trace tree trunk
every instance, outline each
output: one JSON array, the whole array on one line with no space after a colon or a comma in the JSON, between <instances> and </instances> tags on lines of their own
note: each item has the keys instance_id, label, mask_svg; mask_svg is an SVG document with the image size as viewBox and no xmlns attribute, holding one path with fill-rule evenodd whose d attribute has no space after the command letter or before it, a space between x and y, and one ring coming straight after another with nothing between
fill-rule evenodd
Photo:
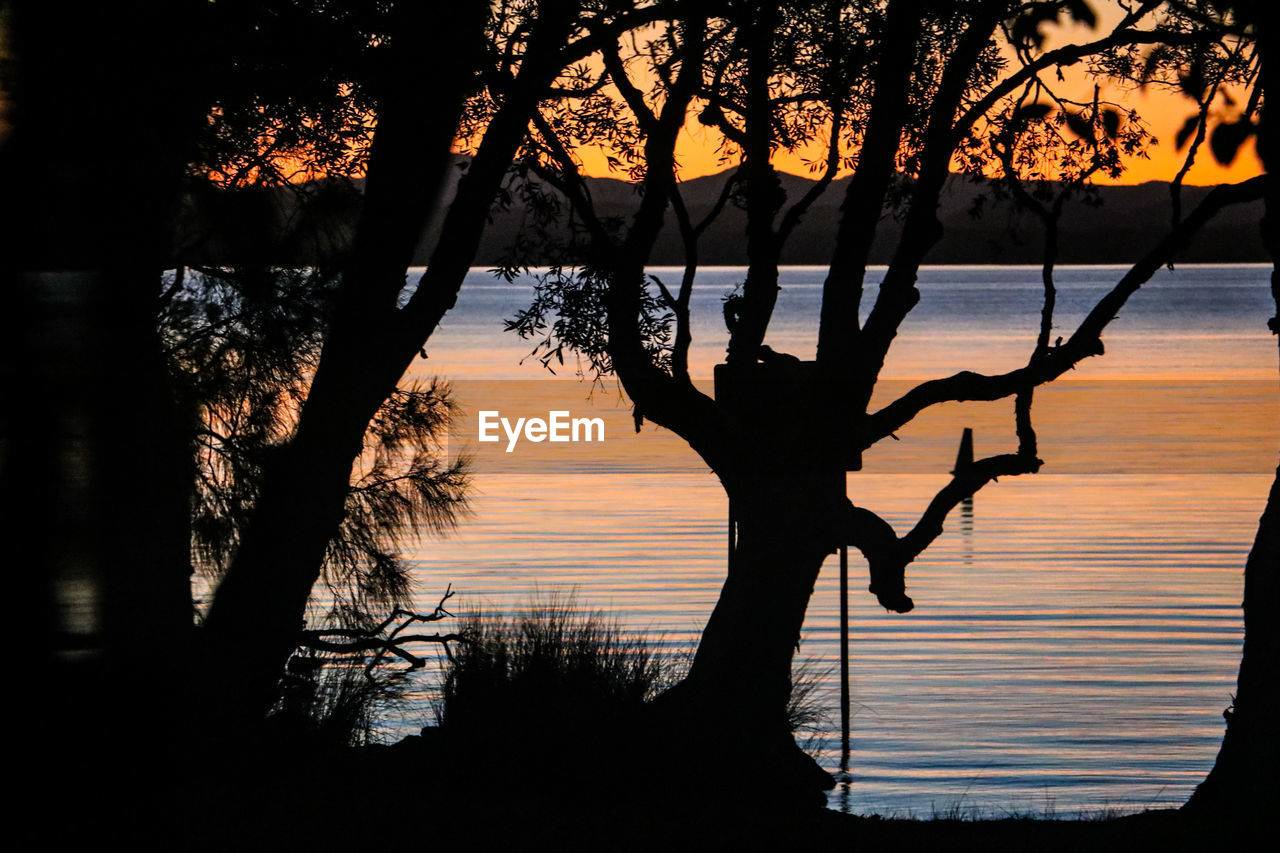
<instances>
[{"instance_id":1,"label":"tree trunk","mask_svg":"<svg viewBox=\"0 0 1280 853\"><path fill-rule=\"evenodd\" d=\"M406 271L439 187L453 162L450 150L465 96L475 84L474 71L483 61L488 3L466 0L446 8L412 3L399 10L393 73L382 95L360 222L339 295L339 307L293 439L270 466L245 539L219 589L205 626L207 662L211 672L206 709L211 724L233 739L260 720L273 699L283 665L295 646L311 589L320 575L326 549L342 520L351 471L369 423L454 302L476 252L494 198L524 138L530 116L559 72L575 6L563 0L542 3L517 78L512 82L448 208L428 269L407 305L399 307Z\"/></svg>"},{"instance_id":2,"label":"tree trunk","mask_svg":"<svg viewBox=\"0 0 1280 853\"><path fill-rule=\"evenodd\" d=\"M401 373L385 370L380 382L360 383L359 348L351 343L351 351L330 359L315 380L296 435L269 464L252 520L231 567L220 586L204 626L209 694L202 709L212 723L234 737L255 723L274 700L277 681L287 658L296 646L311 591L320 574L328 546L343 517L353 464L362 449L363 437L372 416Z\"/></svg>"},{"instance_id":3,"label":"tree trunk","mask_svg":"<svg viewBox=\"0 0 1280 853\"><path fill-rule=\"evenodd\" d=\"M1227 728L1214 766L1186 804L1186 808L1257 818L1268 815L1280 797L1280 471L1278 467L1245 569L1243 607L1245 638L1235 698L1224 714ZM1280 123L1277 112L1264 106L1259 119L1258 152L1270 180L1264 199L1265 211L1260 230L1263 242L1273 260L1280 260L1280 194L1275 177L1280 160ZM1259 84L1265 93L1272 92L1271 74L1275 73L1276 35L1269 16L1259 8L1259 17L1254 22L1261 65ZM1270 286L1277 313L1267 323L1273 334L1280 334L1280 266L1273 266Z\"/></svg>"},{"instance_id":4,"label":"tree trunk","mask_svg":"<svg viewBox=\"0 0 1280 853\"><path fill-rule=\"evenodd\" d=\"M736 775L734 796L770 805L826 803L822 791L833 787L834 781L797 747L788 720L792 659L799 645L806 610L825 557L834 551L831 521L839 508L830 478L780 472L754 477L729 489L736 538L725 583L705 629L688 677L655 703L656 714L684 753L675 759L687 765L682 770L704 790L717 786L716 777L732 767Z\"/></svg>"},{"instance_id":5,"label":"tree trunk","mask_svg":"<svg viewBox=\"0 0 1280 853\"><path fill-rule=\"evenodd\" d=\"M1244 609L1245 641L1234 701L1224 714L1227 726L1220 752L1208 777L1199 785L1185 808L1257 816L1267 814L1280 799L1280 466L1278 468L1245 570Z\"/></svg>"},{"instance_id":6,"label":"tree trunk","mask_svg":"<svg viewBox=\"0 0 1280 853\"><path fill-rule=\"evenodd\" d=\"M353 463L363 450L364 432L436 325L408 322L398 303L411 257L452 161L450 151L464 97L484 45L482 35L487 9L484 3L468 0L443 8L411 3L397 10L395 48L380 97L379 114L360 221L342 281L337 311L293 438L266 467L261 492L239 550L220 586L202 631L207 680L201 712L210 728L233 740L258 723L273 702L284 663L295 648L310 595L322 569L326 552L343 519ZM418 290L458 289L474 251L473 243L438 247L430 268L447 267L454 275L443 283L424 279ZM488 185L468 194L475 177L465 179L452 208L464 207L472 231L479 232L493 192ZM460 216L451 208L446 229Z\"/></svg>"},{"instance_id":7,"label":"tree trunk","mask_svg":"<svg viewBox=\"0 0 1280 853\"><path fill-rule=\"evenodd\" d=\"M737 536L724 587L705 629L689 677L723 700L740 707L743 714L763 725L784 725L792 656L799 642L806 609L823 560L830 552L828 532L816 521L825 515L818 501L804 493L808 480L762 483L731 498Z\"/></svg>"}]
</instances>

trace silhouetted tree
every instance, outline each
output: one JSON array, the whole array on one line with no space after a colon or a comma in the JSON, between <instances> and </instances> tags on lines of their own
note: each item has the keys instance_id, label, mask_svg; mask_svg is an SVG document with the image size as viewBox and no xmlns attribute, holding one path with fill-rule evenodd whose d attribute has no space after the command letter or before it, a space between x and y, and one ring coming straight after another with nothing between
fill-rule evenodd
<instances>
[{"instance_id":1,"label":"silhouetted tree","mask_svg":"<svg viewBox=\"0 0 1280 853\"><path fill-rule=\"evenodd\" d=\"M20 324L4 363L20 404L6 409L4 475L9 518L24 528L52 517L70 483L90 498L70 502L73 534L50 546L36 571L41 629L51 651L66 647L68 596L83 580L93 592L76 628L98 637L97 596L103 595L108 657L136 674L117 694L144 696L156 666L175 672L198 660L194 706L205 727L240 733L271 706L285 659L296 646L311 590L327 567L347 574L348 590L387 600L404 590L388 545L416 518L448 522L458 496L456 472L438 469L424 446L444 413L437 391L400 388L400 379L453 301L537 103L572 95L573 68L598 50L585 22L619 33L663 16L661 3L545 1L437 4L229 0L217 3L135 4L78 18L65 35L76 61L65 62L58 5L14 4L5 17L9 135L4 146L5 211L15 251L5 253L6 281L14 280ZM283 232L320 237L301 250L318 267L309 273L282 270L300 248L271 239L282 218L320 216L326 194L350 205L341 184L364 179L357 220L350 234L326 235L293 220ZM424 278L406 289L406 267L451 169L460 122L474 155L455 199L440 216L443 235ZM193 635L190 578L193 561L222 572L202 630ZM39 403L50 387L68 387L86 377L89 395ZM153 20L166 49L151 51L133 18ZM134 702L123 717L181 719L181 713L142 715ZM212 430L211 420L234 413L235 431ZM122 121L122 92L137 109L136 121ZM353 464L368 447L368 469L353 481ZM52 431L30 414L44 410Z\"/></svg>"},{"instance_id":2,"label":"silhouetted tree","mask_svg":"<svg viewBox=\"0 0 1280 853\"><path fill-rule=\"evenodd\" d=\"M370 88L376 113L358 222L339 272L330 323L294 427L265 463L234 553L230 554L202 632L210 665L209 714L220 724L244 725L259 718L272 699L282 665L296 643L299 622L352 502L352 469L373 423L376 440L380 413L398 406L396 385L450 307L472 262L490 210L538 103L573 95L572 68L597 52L600 36L586 24L618 33L663 16L662 4L605 3L580 4L551 0L497 4L474 2L447 5L397 4L383 35L387 47ZM423 278L406 289L406 269L448 171L455 167L449 148L460 130L475 150L450 206L440 214L440 237ZM262 167L251 158L240 171Z\"/></svg>"},{"instance_id":3,"label":"silhouetted tree","mask_svg":"<svg viewBox=\"0 0 1280 853\"><path fill-rule=\"evenodd\" d=\"M1064 16L1094 26L1089 3L794 2L685 4L685 18L649 40L629 67L619 50L606 50L604 72L631 118L623 136L615 119L593 136L593 118L543 112L527 162L530 172L568 197L575 217L575 236L538 285L534 304L510 324L551 352L565 345L584 353L597 373L615 372L635 406L635 415L680 434L717 475L729 496L735 542L723 591L707 625L688 678L659 704L694 725L702 744L722 737L725 758L749 743L770 786L807 785L817 779L780 744L790 665L819 568L840 543L851 543L866 557L873 593L888 610L909 611L904 569L937 538L951 509L998 477L1033 473L1041 467L1031 415L1032 391L1102 351L1102 333L1127 300L1224 205L1260 196L1261 180L1218 188L1143 255L1066 340L1053 344L1052 256L1047 259L1043 319L1026 364L999 376L965 372L921 384L877 410L871 398L897 330L919 299L917 270L941 235L938 202L954 165L996 178L1010 193L1027 193L1024 179L1062 176L1064 193L1082 190L1095 172L1117 174L1149 137L1137 116L1110 103L1068 98L1054 72L1085 61L1094 72L1158 46L1199 44L1213 35L1157 16L1158 2L1129 5L1114 28L1090 41L1046 48L1044 28ZM959 467L909 530L899 534L884 518L846 498L845 472L860 469L862 452L940 402L1013 399L1015 450ZM675 172L675 139L689 115L722 131L726 156L738 162L711 217L728 202L746 207L747 279L724 307L730 339L726 364L718 367L715 399L695 387L688 374L689 302L697 265L697 239L706 226L684 211ZM763 342L777 296L779 251L793 227L843 164L852 167L823 293L815 363L771 351ZM571 147L581 139L602 139L639 182L639 200L629 222L616 223L596 216ZM814 191L792 203L782 190L769 158L774 151L826 136L827 148ZM686 267L679 288L646 276L644 267L668 206L686 239ZM865 322L861 318L870 246L887 211L902 220L901 236ZM1062 209L1051 197L1041 212L1050 223ZM643 88L641 73L656 79L655 91Z\"/></svg>"},{"instance_id":4,"label":"silhouetted tree","mask_svg":"<svg viewBox=\"0 0 1280 853\"><path fill-rule=\"evenodd\" d=\"M19 4L8 21L15 48L11 118L15 131L5 148L6 211L18 249L6 257L15 274L26 347L9 363L16 386L47 394L47 387L86 387L91 397L76 403L47 438L39 430L38 405L15 407L5 485L14 485L17 519L27 515L22 493L33 488L55 507L71 482L38 469L61 458L69 477L84 478L70 540L86 555L64 554L36 574L64 599L77 586L79 638L54 625L53 650L77 642L107 662L100 670L121 709L122 731L156 717L167 724L207 714L198 732L260 718L275 697L275 680L254 695L257 711L218 714L240 706L240 696L222 689L226 673L272 656L279 675L282 651L192 641L192 564L221 568L260 505L261 473L287 433L332 322L383 258L383 240L401 246L405 261L450 163L462 100L471 89L488 6L469 2L436 9L358 2L137 4L74 19L69 40L74 63L60 49L62 20L56 8ZM393 380L380 394L366 467L322 536L321 564L356 581L345 585L357 595L395 599L404 590L388 545L418 520L449 522L461 484L456 470L436 470L427 442L447 411L433 389L399 389ZM368 173L372 184L353 260L338 259L348 277L337 284L331 268L295 274L272 268L266 187L287 195L289 180ZM187 274L187 255L203 246L177 245L178 275L171 283L161 273L175 258L175 238L209 238L231 267ZM194 232L174 233L186 194L205 219ZM154 51L132 19L153 20L167 49ZM201 674L155 689L155 670ZM91 437L85 446L61 437L79 428ZM205 700L183 705L183 681ZM121 98L134 98L138 116L121 113ZM19 369L20 357L35 355L31 371ZM303 611L292 616L295 645Z\"/></svg>"},{"instance_id":5,"label":"silhouetted tree","mask_svg":"<svg viewBox=\"0 0 1280 853\"><path fill-rule=\"evenodd\" d=\"M254 514L265 470L281 445L288 444L333 321L382 96L402 69L396 67L395 29L420 25L390 4L360 0L335 4L293 0L221 3L211 21L225 48L195 157L189 164L183 215L175 227L174 277L164 282L156 310L178 396L192 413L195 468L190 534L202 608L233 558ZM464 505L464 466L442 462L441 440L451 407L444 384L398 384L371 420L338 527L331 533L319 576L333 602L327 611L308 613L308 638L321 628L364 636L385 621L373 609L407 607L409 579L397 553L405 537L451 528ZM449 149L426 138L423 156L446 164ZM307 663L319 662L309 642ZM476 12L476 38L484 10Z\"/></svg>"},{"instance_id":6,"label":"silhouetted tree","mask_svg":"<svg viewBox=\"0 0 1280 853\"><path fill-rule=\"evenodd\" d=\"M1245 639L1235 697L1224 715L1227 727L1214 767L1187 804L1188 809L1231 813L1263 821L1280 794L1280 470L1278 466L1245 568L1243 604ZM1280 262L1280 186L1274 178L1280 158L1280 113L1268 108L1267 99L1280 59L1274 10L1268 4L1246 0L1209 1L1171 4L1184 18L1217 33L1250 56L1250 97L1241 109L1229 102L1227 112L1210 118L1215 93L1201 85L1184 87L1201 102L1198 111L1189 118L1182 133L1198 142L1208 137L1214 157L1225 164L1233 160L1245 140L1256 135L1257 151L1268 176L1261 230L1264 246L1275 261ZM1271 287L1276 313L1267 323L1273 334L1280 334L1280 266L1272 266Z\"/></svg>"},{"instance_id":7,"label":"silhouetted tree","mask_svg":"<svg viewBox=\"0 0 1280 853\"><path fill-rule=\"evenodd\" d=\"M204 576L202 585L213 589L238 549L242 531L252 516L264 468L279 445L288 440L327 331L337 282L319 269L262 268L238 266L183 271L161 298L159 322L179 397L194 414L195 493L192 502L191 532L194 567ZM354 472L341 524L331 539L320 576L334 603L329 619L367 623L374 609L408 605L409 579L397 553L404 540L421 532L451 529L465 507L466 472L463 460L446 461L442 441L452 409L446 383L435 381L398 386L377 412L367 433L359 470Z\"/></svg>"}]
</instances>

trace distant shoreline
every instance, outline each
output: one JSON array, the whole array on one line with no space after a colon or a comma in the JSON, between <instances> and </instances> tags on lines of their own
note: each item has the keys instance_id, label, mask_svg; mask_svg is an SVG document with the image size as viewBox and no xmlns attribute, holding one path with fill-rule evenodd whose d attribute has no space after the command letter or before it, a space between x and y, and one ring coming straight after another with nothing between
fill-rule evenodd
<instances>
[{"instance_id":1,"label":"distant shoreline","mask_svg":"<svg viewBox=\"0 0 1280 853\"><path fill-rule=\"evenodd\" d=\"M1133 265L1171 229L1170 184L1152 181L1139 184L1096 187L1097 206L1077 199L1064 206L1058 237L1060 265ZM954 173L942 194L937 213L943 235L924 260L931 266L978 265L987 266L1040 265L1043 254L1043 229L1038 220L1007 202L991 199L982 186ZM1183 249L1176 262L1221 264L1270 262L1260 236L1262 201L1224 207ZM835 240L848 178L834 181L798 224L782 250L781 265L827 265ZM707 266L745 264L745 212L729 204L699 240L699 260ZM518 202L495 214L482 238L475 264L482 266L497 263L526 218L527 211ZM629 218L636 199L632 185L614 179L588 178L587 183L599 216ZM695 221L713 209L725 179L724 174L682 181L681 190L685 205ZM651 266L680 265L684 259L684 247L670 213L650 255ZM877 228L869 259L872 265L888 264L897 245L902 224L887 212ZM780 174L782 187L791 199L802 197L815 183L804 177ZM1181 191L1183 209L1190 212L1213 188L1184 186ZM414 263L426 263L435 235L430 229L414 258Z\"/></svg>"},{"instance_id":2,"label":"distant shoreline","mask_svg":"<svg viewBox=\"0 0 1280 853\"><path fill-rule=\"evenodd\" d=\"M919 265L921 270L940 269L965 270L978 270L990 268L1005 270L1040 270L1043 265L1034 263L936 263ZM1183 262L1175 264L1175 270L1179 268L1203 269L1212 268L1241 269L1271 269L1274 265L1270 260L1257 261L1218 262L1210 261ZM1095 263L1063 263L1055 265L1056 270L1089 269L1128 269L1131 264L1117 262ZM697 269L705 271L746 270L747 264L700 264ZM794 263L779 265L779 269L808 270L826 269L830 265L825 263ZM648 264L645 269L660 270L684 270L684 265L679 263ZM491 273L493 265L476 264L469 267L470 273ZM887 271L888 264L871 264L866 268L870 271ZM414 265L407 268L410 273L422 273L428 268L424 265ZM545 271L550 267L537 266L530 267L530 271ZM791 284L783 286L812 286ZM505 286L508 282L500 281Z\"/></svg>"},{"instance_id":3,"label":"distant shoreline","mask_svg":"<svg viewBox=\"0 0 1280 853\"><path fill-rule=\"evenodd\" d=\"M1096 187L1096 204L1073 200L1064 207L1059 229L1058 266L1133 265L1171 229L1170 189L1168 183L1147 183ZM1043 228L1035 218L1005 201L996 200L963 176L953 175L940 199L937 216L943 228L941 238L928 253L925 266L1040 266L1043 259ZM300 225L297 196L274 190L267 226L275 229L268 246L253 249L276 265L303 265L341 253L356 225L363 182L356 180L326 200L320 238ZM1262 201L1227 206L1201 228L1175 260L1178 264L1263 264L1271 262L1261 238ZM833 182L799 222L781 251L780 266L826 266L831 259L848 178ZM745 211L728 204L702 235L698 245L700 265L708 267L745 265ZM517 196L506 208L493 210L471 264L489 269L509 260L512 243L532 217ZM635 212L635 186L613 178L586 178L598 216L626 220ZM706 216L715 206L725 179L723 174L681 182L685 206L695 220ZM648 259L653 267L682 265L686 254L672 215L668 214ZM887 211L877 229L868 260L873 267L888 264L898 243L902 224ZM193 251L185 262L200 264L230 263L246 247L212 241ZM246 191L236 198L224 198L216 205L219 217L262 216L261 199ZM439 238L440 215L424 231L410 260L413 267L427 264ZM180 231L200 232L208 201L191 199ZM806 178L781 173L780 180L788 198L799 198L814 185ZM1210 187L1184 186L1181 194L1184 211L1191 211L1210 192ZM564 223L554 223L533 244L546 245L568 236ZM441 198L451 200L457 185L446 187ZM555 260L529 257L528 262ZM451 169L451 181L462 173Z\"/></svg>"}]
</instances>

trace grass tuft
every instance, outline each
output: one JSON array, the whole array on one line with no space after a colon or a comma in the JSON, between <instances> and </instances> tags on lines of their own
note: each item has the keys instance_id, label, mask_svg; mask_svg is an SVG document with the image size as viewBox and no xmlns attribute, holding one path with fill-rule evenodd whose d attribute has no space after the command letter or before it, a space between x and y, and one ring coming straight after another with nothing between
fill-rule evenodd
<instances>
[{"instance_id":1,"label":"grass tuft","mask_svg":"<svg viewBox=\"0 0 1280 853\"><path fill-rule=\"evenodd\" d=\"M365 675L364 661L318 655L297 654L290 661L287 675L281 685L281 694L268 716L268 724L278 737L329 747L362 746L377 742L377 720L384 709L395 705L402 696L404 687L401 673Z\"/></svg>"},{"instance_id":2,"label":"grass tuft","mask_svg":"<svg viewBox=\"0 0 1280 853\"><path fill-rule=\"evenodd\" d=\"M679 668L670 658L658 654L645 637L625 633L616 619L608 617L602 610L580 610L573 596L554 595L545 601L535 602L509 618L472 614L464 619L463 632L469 641L456 647L435 710L438 724L444 729L482 729L491 732L570 727L638 712L644 703L675 681Z\"/></svg>"}]
</instances>

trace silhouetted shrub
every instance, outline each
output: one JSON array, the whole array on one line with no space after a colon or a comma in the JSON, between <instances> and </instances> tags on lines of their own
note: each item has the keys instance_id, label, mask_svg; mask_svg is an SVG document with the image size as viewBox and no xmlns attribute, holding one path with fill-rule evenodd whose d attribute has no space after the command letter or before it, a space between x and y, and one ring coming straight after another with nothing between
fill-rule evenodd
<instances>
[{"instance_id":1,"label":"silhouetted shrub","mask_svg":"<svg viewBox=\"0 0 1280 853\"><path fill-rule=\"evenodd\" d=\"M279 698L269 715L268 722L278 738L332 747L367 745L376 742L375 733L379 711L398 700L403 692L401 672L387 674L376 670L371 677L365 673L364 661L300 653L291 658L286 676L282 681Z\"/></svg>"},{"instance_id":2,"label":"silhouetted shrub","mask_svg":"<svg viewBox=\"0 0 1280 853\"><path fill-rule=\"evenodd\" d=\"M463 631L469 641L456 647L436 708L437 721L444 728L528 733L535 729L577 727L637 713L646 701L675 680L678 667L671 658L658 655L645 636L625 634L618 622L599 610L580 611L571 595L534 603L509 619L475 614L464 619Z\"/></svg>"},{"instance_id":3,"label":"silhouetted shrub","mask_svg":"<svg viewBox=\"0 0 1280 853\"><path fill-rule=\"evenodd\" d=\"M790 690L786 711L788 728L797 736L797 741L804 751L816 757L821 748L823 732L832 728L828 709L822 705L822 695L819 689L832 670L831 666L821 667L810 658L797 665L793 662Z\"/></svg>"},{"instance_id":4,"label":"silhouetted shrub","mask_svg":"<svg viewBox=\"0 0 1280 853\"><path fill-rule=\"evenodd\" d=\"M476 613L464 618L462 632L470 642L456 645L434 710L439 726L457 731L484 731L487 735L516 734L526 738L533 731L545 732L573 728L581 733L598 723L614 727L629 720L651 699L683 677L693 653L686 651L660 653L645 635L625 632L617 620L601 610L580 610L572 596L553 597L544 602L533 602L510 618ZM826 720L818 689L825 674L806 662L795 669L787 711L788 724L793 732L810 734L808 747L815 747Z\"/></svg>"}]
</instances>

